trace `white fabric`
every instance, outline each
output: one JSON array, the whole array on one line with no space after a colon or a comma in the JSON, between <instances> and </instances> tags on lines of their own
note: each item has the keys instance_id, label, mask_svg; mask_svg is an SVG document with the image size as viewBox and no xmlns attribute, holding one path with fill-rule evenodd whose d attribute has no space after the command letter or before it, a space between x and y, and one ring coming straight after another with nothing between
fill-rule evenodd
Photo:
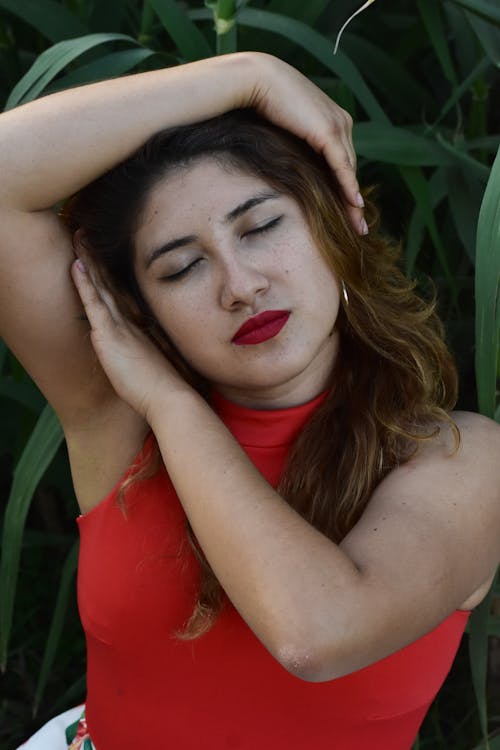
<instances>
[{"instance_id":1,"label":"white fabric","mask_svg":"<svg viewBox=\"0 0 500 750\"><path fill-rule=\"evenodd\" d=\"M29 739L16 750L68 750L68 745L65 732L66 728L78 720L82 713L84 706L81 705L68 710L63 713L58 715L45 724Z\"/></svg>"}]
</instances>

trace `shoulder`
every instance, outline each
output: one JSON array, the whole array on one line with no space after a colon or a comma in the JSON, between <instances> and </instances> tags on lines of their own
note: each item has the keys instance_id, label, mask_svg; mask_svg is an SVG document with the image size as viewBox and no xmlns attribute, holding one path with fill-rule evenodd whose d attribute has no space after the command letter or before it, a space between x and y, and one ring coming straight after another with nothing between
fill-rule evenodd
<instances>
[{"instance_id":1,"label":"shoulder","mask_svg":"<svg viewBox=\"0 0 500 750\"><path fill-rule=\"evenodd\" d=\"M457 412L450 415L460 431L460 443L456 449L453 428L442 422L436 436L422 444L418 451L405 463L394 469L376 488L361 518L342 544L361 569L370 567L385 585L398 586L399 595L411 580L415 590L423 586L422 600L426 601L431 595L426 587L432 581L432 594L448 613L468 602L490 580L500 561L500 428L495 422L476 414Z\"/></svg>"}]
</instances>

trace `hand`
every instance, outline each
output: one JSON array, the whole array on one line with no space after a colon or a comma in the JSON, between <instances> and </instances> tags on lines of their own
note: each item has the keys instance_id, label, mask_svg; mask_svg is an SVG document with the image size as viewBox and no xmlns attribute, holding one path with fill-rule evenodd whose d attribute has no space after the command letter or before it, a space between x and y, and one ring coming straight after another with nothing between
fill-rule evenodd
<instances>
[{"instance_id":1,"label":"hand","mask_svg":"<svg viewBox=\"0 0 500 750\"><path fill-rule=\"evenodd\" d=\"M332 169L342 191L347 212L357 233L366 234L368 229L361 210L363 203L356 177L356 157L352 140L352 117L333 101L315 85L291 66L277 58L264 53L252 53L261 70L251 98L250 105L275 124L288 130L303 139L315 150L323 155Z\"/></svg>"},{"instance_id":2,"label":"hand","mask_svg":"<svg viewBox=\"0 0 500 750\"><path fill-rule=\"evenodd\" d=\"M162 353L144 333L126 319L120 312L112 296L102 285L88 258L83 259L79 257L73 264L71 269L72 277L85 309L91 328L91 338L92 344L101 365L116 393L148 422L161 397L174 391L191 389Z\"/></svg>"}]
</instances>

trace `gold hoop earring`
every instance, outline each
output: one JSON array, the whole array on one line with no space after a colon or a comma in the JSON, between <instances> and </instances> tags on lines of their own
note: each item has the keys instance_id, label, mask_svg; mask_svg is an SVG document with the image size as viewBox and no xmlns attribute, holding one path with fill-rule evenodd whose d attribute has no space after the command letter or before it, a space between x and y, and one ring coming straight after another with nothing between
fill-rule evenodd
<instances>
[{"instance_id":1,"label":"gold hoop earring","mask_svg":"<svg viewBox=\"0 0 500 750\"><path fill-rule=\"evenodd\" d=\"M341 281L342 292L346 305L349 305L349 298L347 288L345 283L343 279Z\"/></svg>"}]
</instances>

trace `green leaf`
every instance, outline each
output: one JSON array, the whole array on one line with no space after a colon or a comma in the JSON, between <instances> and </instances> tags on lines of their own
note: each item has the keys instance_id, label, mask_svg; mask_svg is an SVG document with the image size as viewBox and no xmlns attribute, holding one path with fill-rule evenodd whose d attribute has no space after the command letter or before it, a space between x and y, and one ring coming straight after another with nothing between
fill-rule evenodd
<instances>
[{"instance_id":1,"label":"green leaf","mask_svg":"<svg viewBox=\"0 0 500 750\"><path fill-rule=\"evenodd\" d=\"M0 600L2 604L0 612L0 668L5 669L19 567L24 526L34 492L41 478L54 457L63 439L63 433L57 417L51 407L47 404L39 418L14 471L13 481L5 512L2 545L2 554L0 562Z\"/></svg>"},{"instance_id":2,"label":"green leaf","mask_svg":"<svg viewBox=\"0 0 500 750\"><path fill-rule=\"evenodd\" d=\"M496 373L498 353L498 340L499 336L498 319L500 315L499 293L500 273L500 204L498 197L500 193L500 149L495 159L482 201L477 232L476 255L475 295L476 303L476 377L480 412L493 419L495 414L496 404Z\"/></svg>"},{"instance_id":3,"label":"green leaf","mask_svg":"<svg viewBox=\"0 0 500 750\"><path fill-rule=\"evenodd\" d=\"M173 0L147 0L160 19L163 26L174 42L185 61L192 61L202 59L213 55L213 51L203 35L190 18L186 10L178 3Z\"/></svg>"},{"instance_id":4,"label":"green leaf","mask_svg":"<svg viewBox=\"0 0 500 750\"><path fill-rule=\"evenodd\" d=\"M445 76L454 87L457 83L457 79L450 53L439 4L432 0L417 0L417 5L429 38L431 41L438 60Z\"/></svg>"},{"instance_id":5,"label":"green leaf","mask_svg":"<svg viewBox=\"0 0 500 750\"><path fill-rule=\"evenodd\" d=\"M472 11L474 13L486 19L495 23L500 23L500 8L497 2L492 0L452 0L457 4Z\"/></svg>"},{"instance_id":6,"label":"green leaf","mask_svg":"<svg viewBox=\"0 0 500 750\"><path fill-rule=\"evenodd\" d=\"M498 28L489 23L482 18L477 16L470 12L465 12L466 18L478 39L484 51L492 63L498 68L500 68L500 36Z\"/></svg>"},{"instance_id":7,"label":"green leaf","mask_svg":"<svg viewBox=\"0 0 500 750\"><path fill-rule=\"evenodd\" d=\"M105 0L105 2L94 2L90 19L90 26L91 30L102 32L103 31L120 31L125 15L126 8L129 0Z\"/></svg>"},{"instance_id":8,"label":"green leaf","mask_svg":"<svg viewBox=\"0 0 500 750\"><path fill-rule=\"evenodd\" d=\"M423 86L401 65L395 57L380 46L357 35L345 33L342 38L342 49L351 59L356 61L357 66L361 69L366 80L389 101L396 101L398 106L398 114L419 120L423 108L430 109L434 107L433 100L428 89Z\"/></svg>"},{"instance_id":9,"label":"green leaf","mask_svg":"<svg viewBox=\"0 0 500 750\"><path fill-rule=\"evenodd\" d=\"M112 77L121 75L128 72L145 60L157 53L150 49L138 48L136 49L119 51L105 55L79 68L56 80L53 85L47 88L48 92L61 90L73 86L107 79Z\"/></svg>"},{"instance_id":10,"label":"green leaf","mask_svg":"<svg viewBox=\"0 0 500 750\"><path fill-rule=\"evenodd\" d=\"M8 11L25 21L52 42L56 42L73 37L81 36L88 33L88 29L79 18L74 15L63 5L53 0L0 0L0 8Z\"/></svg>"},{"instance_id":11,"label":"green leaf","mask_svg":"<svg viewBox=\"0 0 500 750\"><path fill-rule=\"evenodd\" d=\"M412 214L409 227L406 233L405 265L406 275L410 277L413 276L417 258L423 242L424 234L426 223L424 217L425 213L422 209L419 201L415 203ZM428 183L432 213L446 196L446 169L438 167L434 172Z\"/></svg>"},{"instance_id":12,"label":"green leaf","mask_svg":"<svg viewBox=\"0 0 500 750\"><path fill-rule=\"evenodd\" d=\"M277 14L281 14L295 18L307 24L313 25L328 6L330 0L308 0L308 3L303 0L271 0L267 6L266 11Z\"/></svg>"},{"instance_id":13,"label":"green leaf","mask_svg":"<svg viewBox=\"0 0 500 750\"><path fill-rule=\"evenodd\" d=\"M470 617L469 626L469 654L473 685L475 693L481 727L486 747L493 747L492 743L488 744L488 729L486 687L488 652L488 625L489 615L495 582L485 599L474 609Z\"/></svg>"},{"instance_id":14,"label":"green leaf","mask_svg":"<svg viewBox=\"0 0 500 750\"><path fill-rule=\"evenodd\" d=\"M406 166L434 166L441 165L448 166L455 163L455 159L440 145L433 139L415 134L408 130L390 125L377 122L362 122L354 125L353 136L356 152L360 155L376 161Z\"/></svg>"},{"instance_id":15,"label":"green leaf","mask_svg":"<svg viewBox=\"0 0 500 750\"><path fill-rule=\"evenodd\" d=\"M422 171L415 167L406 167L400 166L399 171L413 196L417 207L428 230L437 253L437 257L439 261L448 284L452 297L452 301L455 303L458 295L458 288L456 280L451 272L445 249L435 220L432 197L429 188L429 184Z\"/></svg>"},{"instance_id":16,"label":"green leaf","mask_svg":"<svg viewBox=\"0 0 500 750\"><path fill-rule=\"evenodd\" d=\"M368 86L357 68L349 58L342 52L333 55L333 46L331 41L304 23L285 16L256 9L244 8L238 15L238 23L243 26L247 26L272 32L283 36L302 47L325 66L329 70L336 74L352 91L362 106L372 119L384 122L388 121L385 112Z\"/></svg>"},{"instance_id":17,"label":"green leaf","mask_svg":"<svg viewBox=\"0 0 500 750\"><path fill-rule=\"evenodd\" d=\"M462 82L462 83L456 86L452 94L442 107L438 117L429 130L433 130L436 126L446 115L450 110L472 87L476 80L480 78L486 70L490 67L490 63L488 59L480 59L478 63L466 78Z\"/></svg>"},{"instance_id":18,"label":"green leaf","mask_svg":"<svg viewBox=\"0 0 500 750\"><path fill-rule=\"evenodd\" d=\"M475 247L476 233L482 194L482 184L465 170L459 168L447 170L447 192L452 218L459 237L472 264L475 264Z\"/></svg>"},{"instance_id":19,"label":"green leaf","mask_svg":"<svg viewBox=\"0 0 500 750\"><path fill-rule=\"evenodd\" d=\"M62 41L46 50L37 58L32 66L14 88L7 101L5 109L9 109L18 105L35 99L56 76L63 69L74 60L89 50L101 44L116 41L125 41L138 44L133 38L122 34L106 33L90 34L79 38Z\"/></svg>"},{"instance_id":20,"label":"green leaf","mask_svg":"<svg viewBox=\"0 0 500 750\"><path fill-rule=\"evenodd\" d=\"M68 601L72 592L72 582L77 570L79 542L75 541L70 550L63 566L58 593L54 609L38 679L35 695L33 713L36 714L48 679L52 670L64 622Z\"/></svg>"}]
</instances>

